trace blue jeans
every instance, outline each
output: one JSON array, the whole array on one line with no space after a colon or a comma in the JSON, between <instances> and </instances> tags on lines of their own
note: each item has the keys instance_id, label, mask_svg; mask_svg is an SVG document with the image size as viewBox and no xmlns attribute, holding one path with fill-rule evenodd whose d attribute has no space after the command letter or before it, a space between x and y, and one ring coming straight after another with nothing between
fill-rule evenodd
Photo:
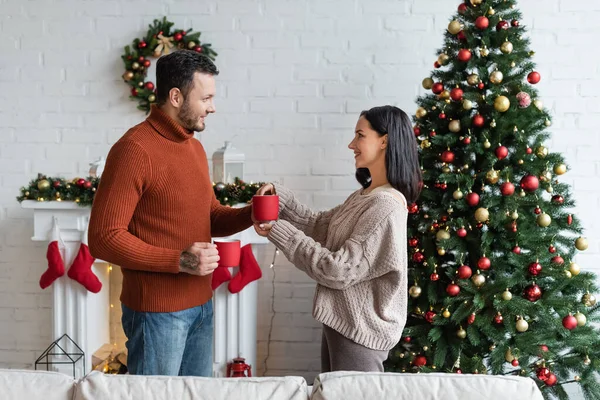
<instances>
[{"instance_id":1,"label":"blue jeans","mask_svg":"<svg viewBox=\"0 0 600 400\"><path fill-rule=\"evenodd\" d=\"M203 305L176 312L159 313L155 312L136 312L122 304L122 324L127 340L126 345L128 352L128 369L130 374L139 375L200 376L212 377L213 351L213 304L211 300Z\"/></svg>"}]
</instances>

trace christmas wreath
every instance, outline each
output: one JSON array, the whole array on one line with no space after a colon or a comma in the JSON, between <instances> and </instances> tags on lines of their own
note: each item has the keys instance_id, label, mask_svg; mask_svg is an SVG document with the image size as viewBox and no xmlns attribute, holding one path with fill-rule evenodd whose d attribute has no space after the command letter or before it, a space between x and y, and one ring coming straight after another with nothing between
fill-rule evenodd
<instances>
[{"instance_id":1,"label":"christmas wreath","mask_svg":"<svg viewBox=\"0 0 600 400\"><path fill-rule=\"evenodd\" d=\"M98 177L78 178L70 180L58 177L48 177L42 174L38 174L37 178L30 181L29 185L20 189L21 194L16 198L20 202L27 200L35 200L40 202L47 201L73 201L82 206L91 206L96 191L100 181ZM264 183L246 183L239 178L235 178L235 182L230 184L218 183L213 183L213 189L216 197L221 204L230 206L241 203L249 203L254 195Z\"/></svg>"},{"instance_id":2,"label":"christmas wreath","mask_svg":"<svg viewBox=\"0 0 600 400\"><path fill-rule=\"evenodd\" d=\"M148 113L152 103L156 102L155 85L152 81L146 81L147 71L151 64L150 58L157 58L174 50L181 49L190 49L205 54L214 61L217 54L208 43L201 43L200 38L201 32L194 32L190 29L186 30L172 28L174 24L163 17L163 20L155 20L149 26L149 30L143 38L135 38L131 45L124 48L125 53L121 56L126 70L121 76L131 89L130 99L139 101L137 108Z\"/></svg>"}]
</instances>

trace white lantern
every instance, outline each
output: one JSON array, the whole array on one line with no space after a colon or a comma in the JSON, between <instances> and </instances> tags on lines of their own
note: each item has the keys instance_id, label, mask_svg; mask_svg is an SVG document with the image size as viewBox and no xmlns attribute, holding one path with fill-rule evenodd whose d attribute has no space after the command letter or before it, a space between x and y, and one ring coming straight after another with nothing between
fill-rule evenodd
<instances>
[{"instance_id":1,"label":"white lantern","mask_svg":"<svg viewBox=\"0 0 600 400\"><path fill-rule=\"evenodd\" d=\"M106 161L104 157L100 157L99 159L89 164L90 166L89 175L93 177L98 177L99 179L104 169Z\"/></svg>"},{"instance_id":2,"label":"white lantern","mask_svg":"<svg viewBox=\"0 0 600 400\"><path fill-rule=\"evenodd\" d=\"M225 145L221 148L215 151L212 158L213 162L213 180L215 183L222 182L227 184L229 183L233 183L236 177L244 181L244 167L245 155L234 147L230 141L225 141Z\"/></svg>"}]
</instances>

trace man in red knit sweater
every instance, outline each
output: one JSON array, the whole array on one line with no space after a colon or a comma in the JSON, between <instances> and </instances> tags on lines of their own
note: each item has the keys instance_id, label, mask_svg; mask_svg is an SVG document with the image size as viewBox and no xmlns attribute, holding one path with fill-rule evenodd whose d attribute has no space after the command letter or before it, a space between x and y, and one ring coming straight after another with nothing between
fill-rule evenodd
<instances>
[{"instance_id":1,"label":"man in red knit sweater","mask_svg":"<svg viewBox=\"0 0 600 400\"><path fill-rule=\"evenodd\" d=\"M120 266L123 274L121 298L123 314L122 322L127 341L129 373L145 375L177 375L212 376L213 334L213 316L211 274L218 264L219 255L210 238L233 234L252 226L251 207L237 209L222 206L214 196L205 150L193 133L205 130L205 117L214 112L215 80L218 70L207 56L183 49L162 57L157 62L156 78L157 88L157 106L153 106L148 118L125 133L111 148L92 209L89 227L89 248L94 257Z\"/></svg>"}]
</instances>

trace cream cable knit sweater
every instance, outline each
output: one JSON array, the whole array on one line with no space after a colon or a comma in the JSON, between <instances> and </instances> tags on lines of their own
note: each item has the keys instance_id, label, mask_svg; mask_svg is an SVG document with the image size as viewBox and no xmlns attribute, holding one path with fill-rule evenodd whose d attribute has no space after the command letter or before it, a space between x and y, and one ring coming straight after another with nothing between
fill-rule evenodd
<instances>
[{"instance_id":1,"label":"cream cable knit sweater","mask_svg":"<svg viewBox=\"0 0 600 400\"><path fill-rule=\"evenodd\" d=\"M406 201L400 192L388 185L377 188L366 194L362 194L362 190L356 191L342 204L328 211L315 213L297 201L292 192L280 185L275 184L275 189L280 198L280 220L273 225L268 237L296 267L304 271L318 283L314 300L313 315L316 319L357 343L369 348L379 350L388 350L395 346L400 339L407 317L407 261L406 234L407 212Z\"/></svg>"}]
</instances>

